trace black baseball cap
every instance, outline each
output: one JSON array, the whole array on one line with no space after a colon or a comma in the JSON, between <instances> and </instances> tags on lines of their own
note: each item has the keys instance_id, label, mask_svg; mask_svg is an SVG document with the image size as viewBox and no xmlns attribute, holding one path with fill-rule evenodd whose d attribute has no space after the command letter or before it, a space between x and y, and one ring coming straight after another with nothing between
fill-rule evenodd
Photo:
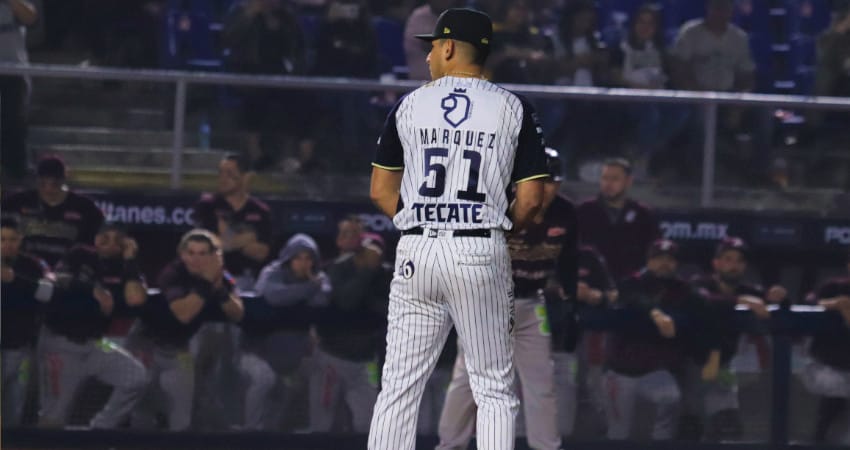
<instances>
[{"instance_id":1,"label":"black baseball cap","mask_svg":"<svg viewBox=\"0 0 850 450\"><path fill-rule=\"evenodd\" d=\"M745 241L742 238L734 236L727 236L721 240L718 244L715 252L715 256L718 257L723 253L730 250L735 250L740 252L745 259L749 256L749 247Z\"/></svg>"},{"instance_id":2,"label":"black baseball cap","mask_svg":"<svg viewBox=\"0 0 850 450\"><path fill-rule=\"evenodd\" d=\"M675 258L678 256L679 246L674 241L667 239L656 239L650 246L648 250L647 257L652 258L665 254Z\"/></svg>"},{"instance_id":3,"label":"black baseball cap","mask_svg":"<svg viewBox=\"0 0 850 450\"><path fill-rule=\"evenodd\" d=\"M64 180L66 176L66 170L64 162L58 156L52 155L42 157L38 162L36 169L36 177L46 177Z\"/></svg>"},{"instance_id":4,"label":"black baseball cap","mask_svg":"<svg viewBox=\"0 0 850 450\"><path fill-rule=\"evenodd\" d=\"M415 35L416 38L429 42L440 39L451 39L466 42L471 44L484 53L489 53L493 30L491 18L485 13L467 8L453 8L445 11L438 17L433 34Z\"/></svg>"}]
</instances>

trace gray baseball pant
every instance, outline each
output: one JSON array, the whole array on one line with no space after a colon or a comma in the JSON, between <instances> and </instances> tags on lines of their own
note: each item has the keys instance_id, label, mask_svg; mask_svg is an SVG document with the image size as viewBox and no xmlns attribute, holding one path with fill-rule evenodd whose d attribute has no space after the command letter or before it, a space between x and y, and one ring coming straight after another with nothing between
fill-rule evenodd
<instances>
[{"instance_id":1,"label":"gray baseball pant","mask_svg":"<svg viewBox=\"0 0 850 450\"><path fill-rule=\"evenodd\" d=\"M327 353L318 348L314 354L310 384L310 423L312 432L330 432L342 401L348 406L352 421L352 431L360 433L368 432L371 423L372 413L378 393L377 385L378 381L377 363L375 361L361 362L346 360Z\"/></svg>"},{"instance_id":2,"label":"gray baseball pant","mask_svg":"<svg viewBox=\"0 0 850 450\"><path fill-rule=\"evenodd\" d=\"M802 380L805 387L812 393L823 396L844 398L850 400L850 371L843 371L826 365L816 361L811 361L804 369ZM844 445L850 445L850 413L845 412L844 417L844 422L839 429L843 430L839 438L839 442Z\"/></svg>"},{"instance_id":3,"label":"gray baseball pant","mask_svg":"<svg viewBox=\"0 0 850 450\"><path fill-rule=\"evenodd\" d=\"M517 299L514 335L514 360L520 383L522 408L525 420L527 441L530 447L537 450L556 450L560 448L561 440L556 423L556 403L554 373L552 358L550 333L544 305L534 299ZM459 346L451 382L448 389L438 429L440 440L437 450L466 449L474 431L476 406L473 399L463 352Z\"/></svg>"},{"instance_id":4,"label":"gray baseball pant","mask_svg":"<svg viewBox=\"0 0 850 450\"><path fill-rule=\"evenodd\" d=\"M610 370L606 372L604 381L606 414L608 425L607 438L614 440L623 440L629 438L632 431L633 418L636 413L635 406L638 396L647 399L655 405L656 411L655 421L651 437L656 440L665 440L672 439L674 435L681 398L680 390L672 374L665 370L659 370L640 376L626 376Z\"/></svg>"},{"instance_id":5,"label":"gray baseball pant","mask_svg":"<svg viewBox=\"0 0 850 450\"><path fill-rule=\"evenodd\" d=\"M32 374L32 348L25 347L20 349L8 349L2 351L2 391L2 414L3 426L7 427L20 425L26 398L27 391Z\"/></svg>"},{"instance_id":6,"label":"gray baseball pant","mask_svg":"<svg viewBox=\"0 0 850 450\"><path fill-rule=\"evenodd\" d=\"M132 423L133 428L149 428L156 424L154 418L157 412L163 413L167 418L169 431L187 430L192 422L193 401L195 390L195 371L193 355L186 349L159 346L140 335L138 324L128 334L127 347L148 368L150 381L138 408L133 412Z\"/></svg>"},{"instance_id":7,"label":"gray baseball pant","mask_svg":"<svg viewBox=\"0 0 850 450\"><path fill-rule=\"evenodd\" d=\"M79 386L89 377L94 377L106 384L113 386L114 390L106 404L91 420L90 426L94 428L114 428L127 418L143 395L148 379L144 366L128 352L107 339L91 340L80 343L72 341L45 328L42 334L40 346L43 359L41 382L41 400L40 423L44 425L61 426L66 425L72 404Z\"/></svg>"}]
</instances>

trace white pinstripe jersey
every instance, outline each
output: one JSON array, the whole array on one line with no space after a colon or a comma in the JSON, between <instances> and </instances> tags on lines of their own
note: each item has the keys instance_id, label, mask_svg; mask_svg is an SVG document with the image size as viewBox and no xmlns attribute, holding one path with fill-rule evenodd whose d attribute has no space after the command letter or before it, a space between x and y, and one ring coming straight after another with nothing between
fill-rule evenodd
<instances>
[{"instance_id":1,"label":"white pinstripe jersey","mask_svg":"<svg viewBox=\"0 0 850 450\"><path fill-rule=\"evenodd\" d=\"M374 166L388 170L402 170L401 203L393 220L397 228L404 230L419 226L446 230L469 229L512 229L512 223L507 216L510 184L547 176L546 159L541 129L534 110L527 100L483 79L454 77L447 76L422 86L401 99L389 114L379 142Z\"/></svg>"}]
</instances>

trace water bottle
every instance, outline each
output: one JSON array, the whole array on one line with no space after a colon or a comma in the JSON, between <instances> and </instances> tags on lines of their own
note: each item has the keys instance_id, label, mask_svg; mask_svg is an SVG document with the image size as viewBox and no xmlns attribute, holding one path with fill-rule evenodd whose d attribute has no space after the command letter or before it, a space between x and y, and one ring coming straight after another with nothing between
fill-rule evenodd
<instances>
[{"instance_id":1,"label":"water bottle","mask_svg":"<svg viewBox=\"0 0 850 450\"><path fill-rule=\"evenodd\" d=\"M199 128L198 133L199 148L203 151L207 151L210 149L211 127L206 116L202 118Z\"/></svg>"}]
</instances>

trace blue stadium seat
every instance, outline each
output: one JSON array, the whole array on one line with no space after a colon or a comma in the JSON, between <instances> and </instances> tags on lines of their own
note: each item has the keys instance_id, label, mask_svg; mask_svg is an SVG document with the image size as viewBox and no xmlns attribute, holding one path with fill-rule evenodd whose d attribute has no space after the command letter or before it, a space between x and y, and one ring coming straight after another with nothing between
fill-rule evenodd
<instances>
[{"instance_id":1,"label":"blue stadium seat","mask_svg":"<svg viewBox=\"0 0 850 450\"><path fill-rule=\"evenodd\" d=\"M379 67L382 73L392 73L401 78L406 78L407 72L406 58L403 46L404 23L390 18L380 16L372 17L372 24L376 37L378 45Z\"/></svg>"}]
</instances>

